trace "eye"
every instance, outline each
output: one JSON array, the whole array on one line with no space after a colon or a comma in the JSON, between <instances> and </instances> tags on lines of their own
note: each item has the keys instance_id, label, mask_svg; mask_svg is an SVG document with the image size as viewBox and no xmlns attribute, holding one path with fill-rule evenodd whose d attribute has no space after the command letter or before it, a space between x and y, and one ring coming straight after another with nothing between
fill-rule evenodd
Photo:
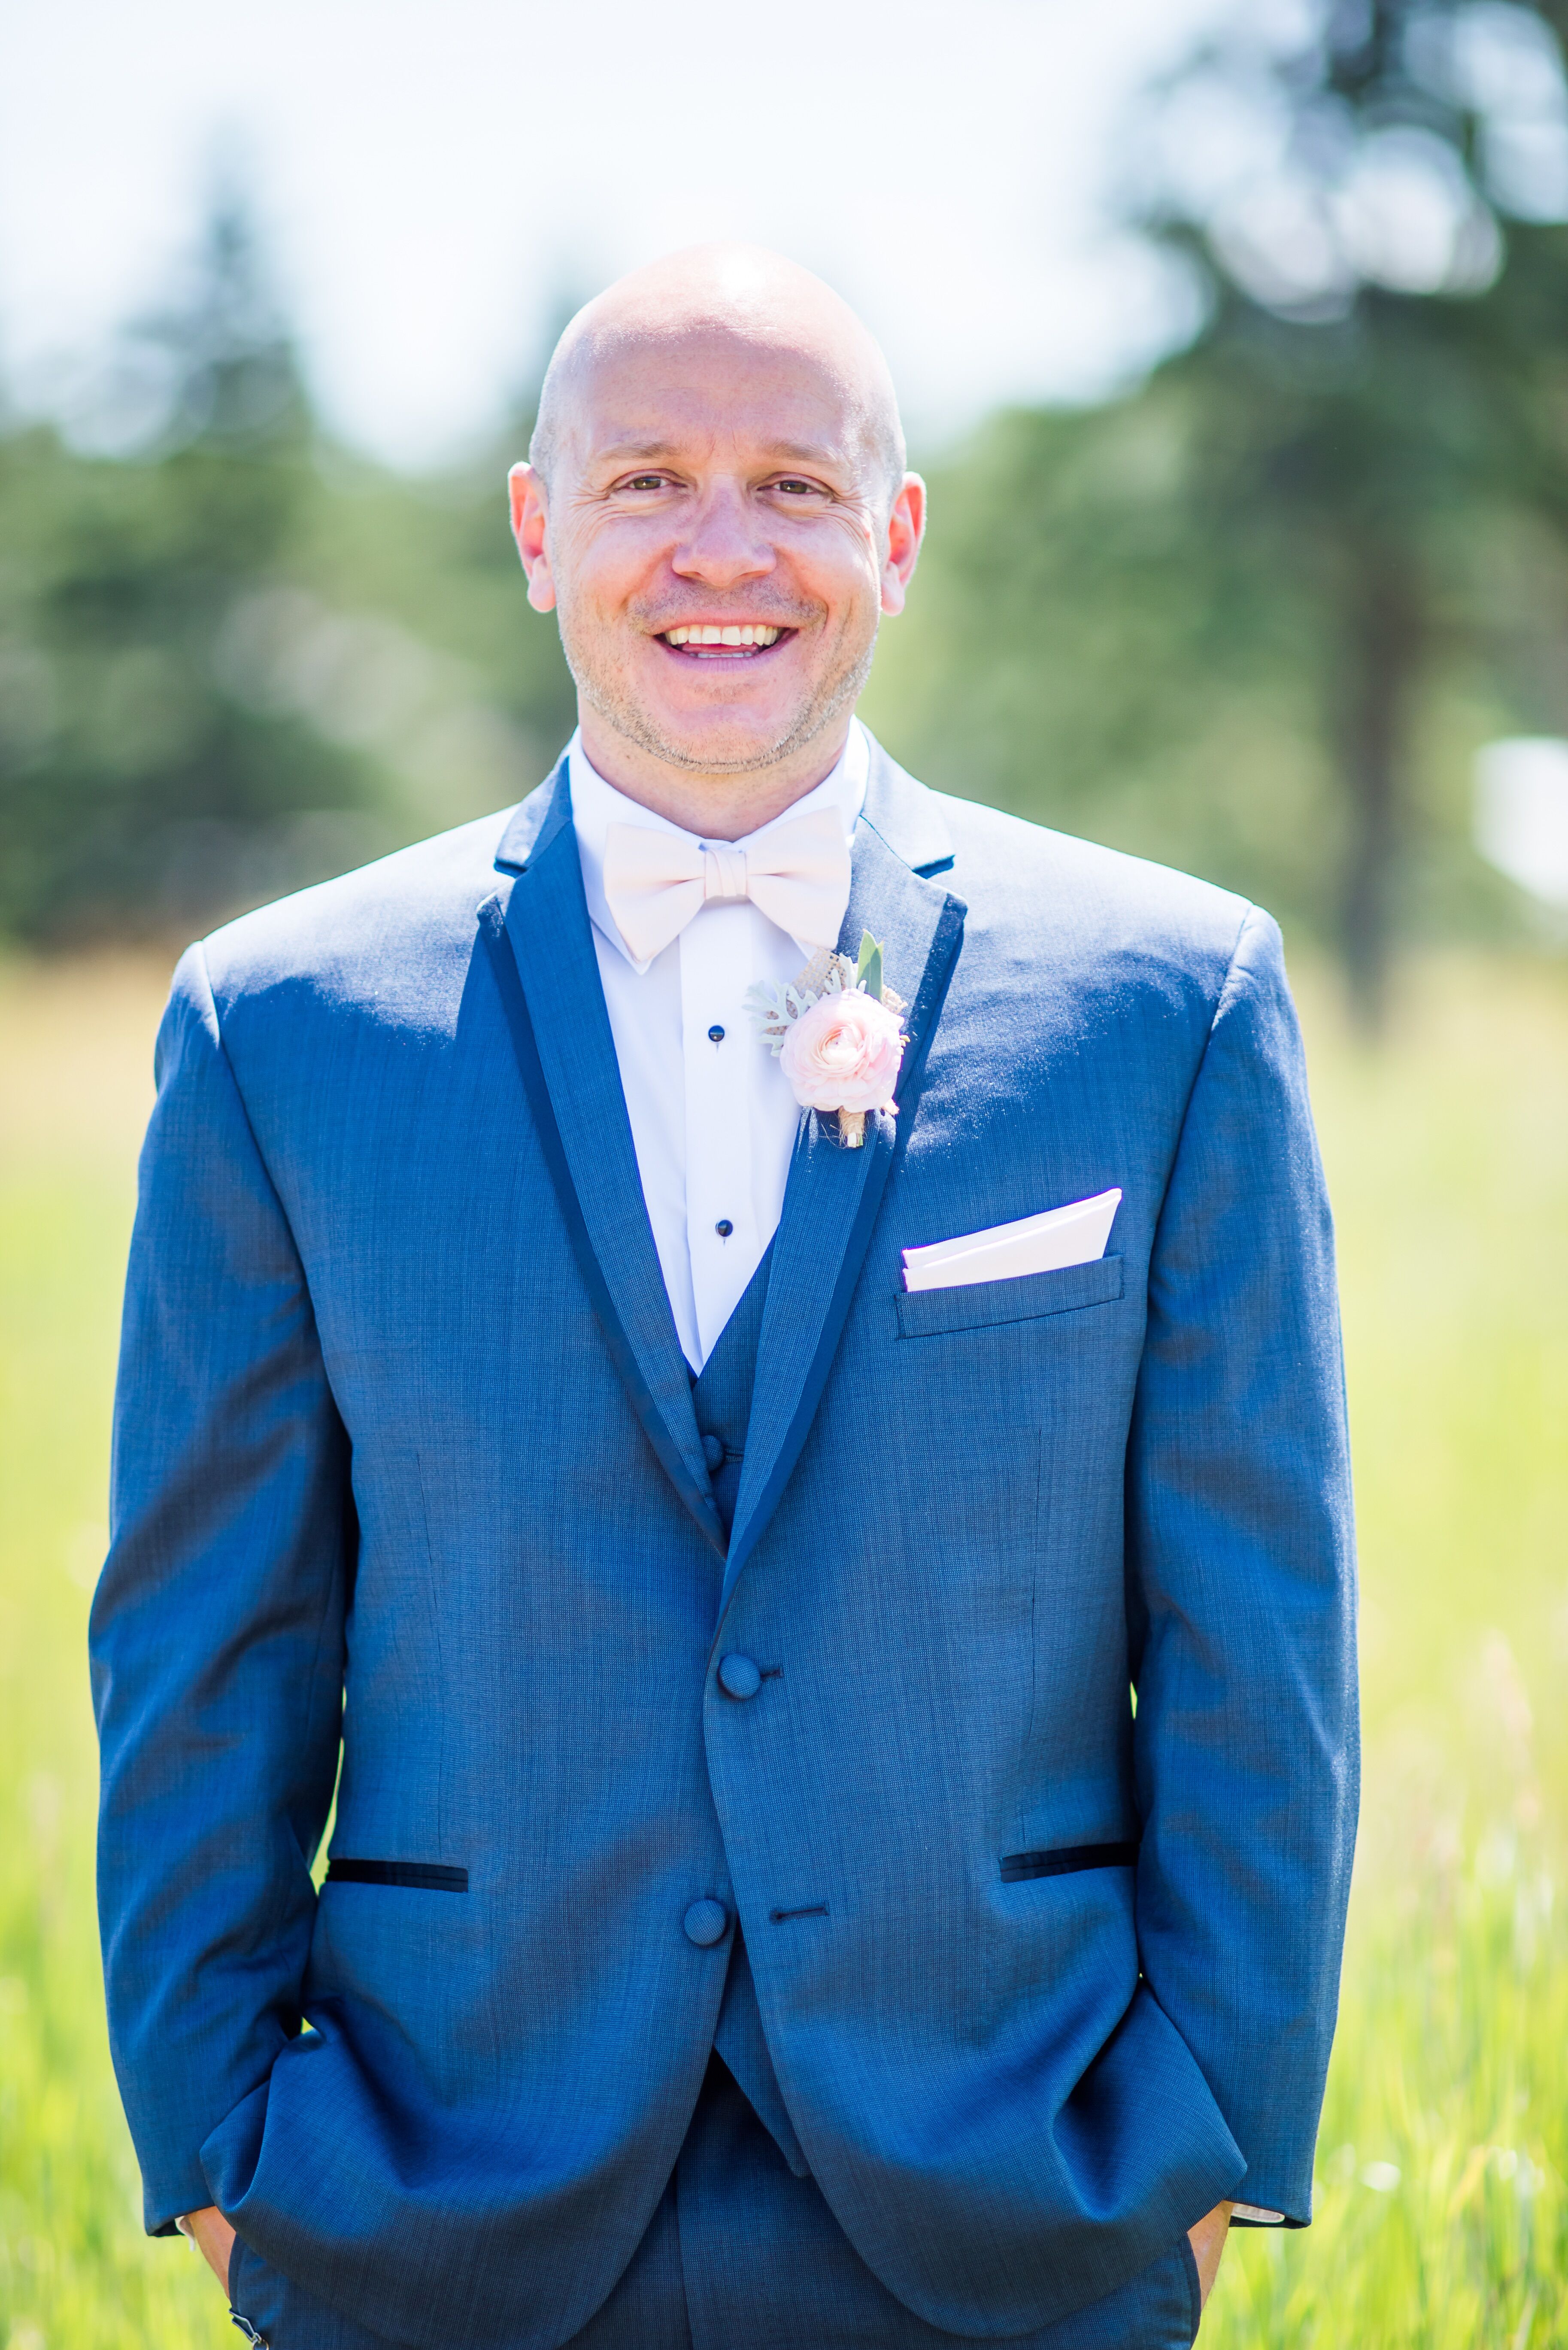
<instances>
[{"instance_id":1,"label":"eye","mask_svg":"<svg viewBox=\"0 0 1568 2350\"><path fill-rule=\"evenodd\" d=\"M794 497L813 496L821 494L820 484L801 477L783 477L774 483L773 486L778 493Z\"/></svg>"},{"instance_id":2,"label":"eye","mask_svg":"<svg viewBox=\"0 0 1568 2350\"><path fill-rule=\"evenodd\" d=\"M626 489L635 491L657 491L668 486L668 477L660 473L650 473L635 475L620 485Z\"/></svg>"}]
</instances>

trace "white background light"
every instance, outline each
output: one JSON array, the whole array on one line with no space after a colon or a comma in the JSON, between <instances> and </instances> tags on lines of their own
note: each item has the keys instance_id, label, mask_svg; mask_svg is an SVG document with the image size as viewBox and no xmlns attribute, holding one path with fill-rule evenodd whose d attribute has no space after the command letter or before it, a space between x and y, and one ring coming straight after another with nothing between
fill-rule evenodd
<instances>
[{"instance_id":1,"label":"white background light","mask_svg":"<svg viewBox=\"0 0 1568 2350\"><path fill-rule=\"evenodd\" d=\"M1495 867L1546 905L1568 911L1568 741L1552 738L1511 738L1487 744L1477 755L1474 831L1478 849Z\"/></svg>"}]
</instances>

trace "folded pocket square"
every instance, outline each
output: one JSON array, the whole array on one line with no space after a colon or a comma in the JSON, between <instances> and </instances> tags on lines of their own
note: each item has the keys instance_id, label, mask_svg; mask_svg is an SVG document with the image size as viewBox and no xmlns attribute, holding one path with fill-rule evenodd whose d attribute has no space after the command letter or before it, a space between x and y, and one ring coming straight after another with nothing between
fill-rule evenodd
<instances>
[{"instance_id":1,"label":"folded pocket square","mask_svg":"<svg viewBox=\"0 0 1568 2350\"><path fill-rule=\"evenodd\" d=\"M1104 1254L1122 1192L1118 1187L1094 1197L981 1232L902 1251L905 1290L910 1292L973 1284L1056 1270L1099 1260Z\"/></svg>"}]
</instances>

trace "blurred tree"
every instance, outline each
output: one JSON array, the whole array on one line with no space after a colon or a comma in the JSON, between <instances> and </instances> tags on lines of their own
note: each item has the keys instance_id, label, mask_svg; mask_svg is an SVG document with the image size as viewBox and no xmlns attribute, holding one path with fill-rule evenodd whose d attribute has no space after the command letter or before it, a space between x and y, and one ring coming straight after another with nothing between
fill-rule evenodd
<instances>
[{"instance_id":1,"label":"blurred tree","mask_svg":"<svg viewBox=\"0 0 1568 2350\"><path fill-rule=\"evenodd\" d=\"M1327 0L1296 42L1240 37L1201 57L1170 92L1164 191L1147 207L1155 226L1201 271L1210 308L1203 333L1170 369L1204 419L1194 473L1222 546L1258 571L1292 571L1313 612L1318 702L1348 813L1338 929L1361 1003L1374 1012L1383 991L1420 690L1433 662L1480 654L1537 720L1563 724L1568 707L1552 671L1529 675L1512 650L1520 599L1500 597L1499 566L1511 546L1528 576L1556 564L1532 565L1521 539L1568 537L1568 107L1557 5L1529 7L1502 0ZM1230 164L1194 151L1199 116L1221 142L1227 106L1233 122Z\"/></svg>"},{"instance_id":2,"label":"blurred tree","mask_svg":"<svg viewBox=\"0 0 1568 2350\"><path fill-rule=\"evenodd\" d=\"M1459 687L1526 724L1568 730L1561 634L1568 615L1568 100L1560 36L1568 8L1498 0L1307 0L1245 9L1158 92L1133 143L1141 166L1130 209L1188 273L1199 295L1196 334L1133 395L1094 416L1004 419L940 484L956 511L945 543L940 498L932 536L940 646L927 630L889 665L915 691L948 771L978 741L981 793L1026 800L1016 748L997 759L997 728L1046 764L1045 801L1069 813L1109 776L1123 837L1157 853L1207 851L1210 869L1333 927L1363 1009L1376 1014L1414 835L1433 704Z\"/></svg>"},{"instance_id":3,"label":"blurred tree","mask_svg":"<svg viewBox=\"0 0 1568 2350\"><path fill-rule=\"evenodd\" d=\"M554 619L532 612L510 527L506 473L526 452L535 409L536 390L524 387L479 452L433 478L398 479L336 454L327 470L334 494L316 508L306 564L311 577L339 604L366 599L452 660L465 663L486 703L513 730L514 752L509 787L514 796L541 780L576 724L576 698ZM449 822L501 800L472 801L454 776ZM430 795L431 814L441 813L440 795Z\"/></svg>"},{"instance_id":4,"label":"blurred tree","mask_svg":"<svg viewBox=\"0 0 1568 2350\"><path fill-rule=\"evenodd\" d=\"M294 716L256 709L230 682L224 641L239 603L286 564L318 488L311 460L311 423L290 344L269 299L244 209L230 200L215 207L187 298L131 329L99 394L97 438L132 427L136 445L116 457L81 455L50 428L16 432L0 442L0 499L7 553L0 578L0 928L40 940L163 927L265 888L281 818L296 812L362 808L372 786L363 763Z\"/></svg>"},{"instance_id":5,"label":"blurred tree","mask_svg":"<svg viewBox=\"0 0 1568 2350\"><path fill-rule=\"evenodd\" d=\"M108 935L181 933L521 795L543 775L572 724L573 694L554 625L529 614L506 521L505 463L525 448L534 401L525 394L492 454L432 482L400 480L337 447L320 434L243 203L231 197L215 204L184 295L128 331L67 435L42 426L0 432L0 934L55 944Z\"/></svg>"}]
</instances>

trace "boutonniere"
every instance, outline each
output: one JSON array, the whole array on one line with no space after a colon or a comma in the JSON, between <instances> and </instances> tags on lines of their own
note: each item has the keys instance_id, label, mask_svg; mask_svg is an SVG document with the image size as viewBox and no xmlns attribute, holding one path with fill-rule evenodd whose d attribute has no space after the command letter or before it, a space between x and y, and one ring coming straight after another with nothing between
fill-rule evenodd
<instances>
[{"instance_id":1,"label":"boutonniere","mask_svg":"<svg viewBox=\"0 0 1568 2350\"><path fill-rule=\"evenodd\" d=\"M836 1115L838 1138L846 1149L863 1147L867 1112L880 1109L895 1112L893 1094L908 1039L901 1031L902 1000L882 983L882 949L867 931L863 935L857 962L824 949L794 981L782 987L753 986L744 1000L760 1036L768 1043L801 1106Z\"/></svg>"}]
</instances>

